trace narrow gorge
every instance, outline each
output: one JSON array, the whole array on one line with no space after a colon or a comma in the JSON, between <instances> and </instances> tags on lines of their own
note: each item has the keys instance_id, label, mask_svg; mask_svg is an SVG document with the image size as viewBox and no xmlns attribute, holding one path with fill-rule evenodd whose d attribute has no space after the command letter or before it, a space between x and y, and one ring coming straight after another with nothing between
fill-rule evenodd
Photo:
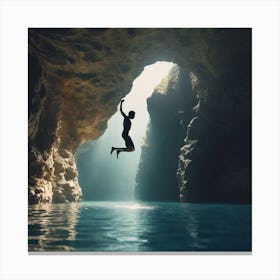
<instances>
[{"instance_id":1,"label":"narrow gorge","mask_svg":"<svg viewBox=\"0 0 280 280\"><path fill-rule=\"evenodd\" d=\"M118 103L130 91L134 79L143 71L144 67L159 61L173 62L177 65L171 72L168 86L162 95L159 87L148 100L148 109L151 118L145 144L142 148L141 160L136 180L135 198L146 201L216 202L227 203L251 203L251 115L252 111L251 66L251 29L241 28L150 28L66 29L30 28L28 35L28 169L28 192L29 204L81 201L83 197L78 181L78 174L74 155L80 145L86 141L98 139L106 130L107 122L116 111Z\"/></svg>"}]
</instances>

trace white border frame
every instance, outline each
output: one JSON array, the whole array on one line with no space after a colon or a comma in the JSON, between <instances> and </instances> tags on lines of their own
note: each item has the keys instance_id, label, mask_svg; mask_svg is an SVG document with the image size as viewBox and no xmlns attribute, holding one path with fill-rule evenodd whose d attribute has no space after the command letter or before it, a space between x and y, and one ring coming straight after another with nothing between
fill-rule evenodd
<instances>
[{"instance_id":1,"label":"white border frame","mask_svg":"<svg viewBox=\"0 0 280 280\"><path fill-rule=\"evenodd\" d=\"M1 219L0 258L0 279L6 279L162 279L222 279L280 279L279 235L279 84L279 2L275 0L213 1L102 1L25 1L1 0L1 79L0 83L1 89L1 194L0 214ZM253 255L135 255L113 255L109 256L95 255L28 255L27 242L27 144L27 27L253 27Z\"/></svg>"}]
</instances>

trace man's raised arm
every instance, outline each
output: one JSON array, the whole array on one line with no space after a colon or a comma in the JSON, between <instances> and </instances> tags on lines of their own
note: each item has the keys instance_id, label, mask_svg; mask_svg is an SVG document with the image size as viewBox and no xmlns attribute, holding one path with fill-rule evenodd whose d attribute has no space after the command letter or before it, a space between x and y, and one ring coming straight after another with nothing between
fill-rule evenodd
<instances>
[{"instance_id":1,"label":"man's raised arm","mask_svg":"<svg viewBox=\"0 0 280 280\"><path fill-rule=\"evenodd\" d=\"M121 100L120 109L120 111L123 117L127 117L127 115L123 112L122 107L122 105L125 100L123 100L125 99Z\"/></svg>"}]
</instances>

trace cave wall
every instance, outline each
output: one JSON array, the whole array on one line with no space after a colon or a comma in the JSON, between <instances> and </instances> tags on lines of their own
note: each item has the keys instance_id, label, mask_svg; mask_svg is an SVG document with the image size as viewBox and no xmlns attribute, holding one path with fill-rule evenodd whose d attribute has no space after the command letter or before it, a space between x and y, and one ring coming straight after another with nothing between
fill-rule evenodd
<instances>
[{"instance_id":1,"label":"cave wall","mask_svg":"<svg viewBox=\"0 0 280 280\"><path fill-rule=\"evenodd\" d=\"M73 155L79 145L89 139L96 139L105 131L108 120L116 110L118 102L129 92L133 81L143 69L143 67L159 60L176 62L180 67L186 67L194 74L193 89L198 100L198 106L194 109L199 118L199 127L205 129L204 136L197 136L193 127L194 139L200 139L196 149L183 147L180 153L180 161L178 173L180 197L182 201L201 199L195 194L199 184L198 173L204 178L207 167L201 163L202 157L191 155L190 150L205 152L207 145L202 144L207 131L212 130L211 125L220 131L210 137L208 150L220 148L219 154L229 153L229 156L235 155L236 160L228 162L221 159L218 164L223 170L217 168L215 181L221 188L226 184L236 185L230 178L244 178L235 181L243 184L248 190L250 166L249 156L251 149L250 145L251 109L251 29L159 29L153 28L125 29L43 29L31 28L28 33L29 81L28 89L29 109L28 131L29 191L29 203L79 201L83 195L77 180L77 171ZM215 139L220 138L223 145L217 146ZM217 162L216 153L211 165ZM237 166L242 163L243 170ZM190 173L192 180L186 175ZM245 150L244 159L242 154ZM208 197L202 198L207 201Z\"/></svg>"},{"instance_id":2,"label":"cave wall","mask_svg":"<svg viewBox=\"0 0 280 280\"><path fill-rule=\"evenodd\" d=\"M252 129L251 118L252 110L251 65L251 33L242 29L241 34L248 33L242 44L237 34L233 34L231 39L233 52L228 58L228 66L223 65L224 73L220 77L215 79L208 73L204 73L199 70L195 73L191 73L191 81L193 90L197 97L198 102L194 109L194 117L190 122L186 121L184 125L186 133L185 144L180 151L177 175L181 201L194 202L250 203L252 199L251 194L252 183L251 179L252 137ZM228 55L221 52L221 56Z\"/></svg>"},{"instance_id":3,"label":"cave wall","mask_svg":"<svg viewBox=\"0 0 280 280\"><path fill-rule=\"evenodd\" d=\"M136 199L147 201L179 201L179 192L176 174L177 172L179 152L184 143L184 131L181 125L181 120L187 121L192 119L193 113L192 109L196 103L196 99L192 89L189 77L189 71L176 66L171 69L168 78L168 84L164 86L160 84L153 93L147 100L147 106L150 117L144 146L142 146L140 162L136 178L135 195Z\"/></svg>"},{"instance_id":4,"label":"cave wall","mask_svg":"<svg viewBox=\"0 0 280 280\"><path fill-rule=\"evenodd\" d=\"M29 53L28 70L28 114L29 118L28 127L28 158L29 162L28 167L28 197L30 205L31 204L57 202L80 201L82 193L78 183L78 174L73 154L67 150L61 147L59 134L61 130L61 125L59 107L59 101L53 90L52 86L48 84L44 71L37 56L31 52Z\"/></svg>"},{"instance_id":5,"label":"cave wall","mask_svg":"<svg viewBox=\"0 0 280 280\"><path fill-rule=\"evenodd\" d=\"M186 133L185 144L180 151L177 174L180 197L180 201L193 202L244 203L251 203L251 89L249 84L244 85L242 81L240 80L233 84L229 82L224 84L223 92L219 92L221 89L214 86L204 97L202 93L197 105L194 109L195 114L192 120L183 124ZM192 76L194 90L198 96L200 91L205 92L206 89L196 87L198 77ZM210 94L213 89L214 93Z\"/></svg>"}]
</instances>

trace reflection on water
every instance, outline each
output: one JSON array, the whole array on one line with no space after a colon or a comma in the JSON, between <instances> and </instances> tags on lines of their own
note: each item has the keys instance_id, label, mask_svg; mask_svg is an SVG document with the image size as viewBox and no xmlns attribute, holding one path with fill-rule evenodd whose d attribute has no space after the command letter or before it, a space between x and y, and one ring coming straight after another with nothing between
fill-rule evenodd
<instances>
[{"instance_id":1,"label":"reflection on water","mask_svg":"<svg viewBox=\"0 0 280 280\"><path fill-rule=\"evenodd\" d=\"M224 205L167 203L109 202L84 202L79 203L29 206L29 251L83 251L118 252L165 251L251 251L251 205Z\"/></svg>"},{"instance_id":2,"label":"reflection on water","mask_svg":"<svg viewBox=\"0 0 280 280\"><path fill-rule=\"evenodd\" d=\"M29 208L28 219L29 251L53 251L51 250L60 251L70 251L75 249L71 245L76 239L76 232L75 228L78 221L81 204L79 203L72 203L68 204L45 204L30 206Z\"/></svg>"}]
</instances>

